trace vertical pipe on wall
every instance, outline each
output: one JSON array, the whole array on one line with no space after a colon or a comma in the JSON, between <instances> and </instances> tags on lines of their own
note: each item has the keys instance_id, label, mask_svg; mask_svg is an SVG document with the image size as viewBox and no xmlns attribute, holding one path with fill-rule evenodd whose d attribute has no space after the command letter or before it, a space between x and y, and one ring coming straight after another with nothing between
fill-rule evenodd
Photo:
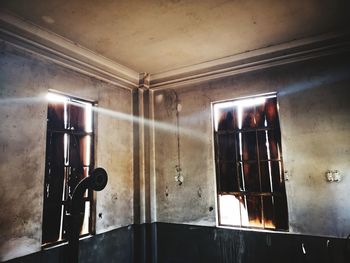
<instances>
[{"instance_id":1,"label":"vertical pipe on wall","mask_svg":"<svg viewBox=\"0 0 350 263\"><path fill-rule=\"evenodd\" d=\"M136 207L134 208L135 216L134 216L136 224L141 224L136 226L134 246L134 262L152 262L153 250L152 252L153 229L151 224L152 218L151 195L151 191L154 191L154 186L151 180L150 170L151 156L150 158L151 145L150 138L151 140L150 116L152 113L149 106L152 95L150 95L149 86L149 75L145 73L139 75L140 78L139 88L135 91L133 96L134 114L134 150L137 156L134 161L134 183L135 187L134 191L138 191L139 193L136 197L135 201Z\"/></svg>"},{"instance_id":2,"label":"vertical pipe on wall","mask_svg":"<svg viewBox=\"0 0 350 263\"><path fill-rule=\"evenodd\" d=\"M134 224L140 224L140 169L139 164L140 166L139 141L139 124L136 120L133 123L133 220ZM139 118L139 93L137 88L132 91L132 110L134 118Z\"/></svg>"},{"instance_id":3,"label":"vertical pipe on wall","mask_svg":"<svg viewBox=\"0 0 350 263\"><path fill-rule=\"evenodd\" d=\"M149 95L149 123L150 121L149 130L149 153L150 159L149 159L150 181L150 210L151 208L150 215L150 222L156 222L157 220L156 199L156 178L155 157L155 131L154 118L155 120L154 113L155 115L154 108L154 91L150 90Z\"/></svg>"}]
</instances>

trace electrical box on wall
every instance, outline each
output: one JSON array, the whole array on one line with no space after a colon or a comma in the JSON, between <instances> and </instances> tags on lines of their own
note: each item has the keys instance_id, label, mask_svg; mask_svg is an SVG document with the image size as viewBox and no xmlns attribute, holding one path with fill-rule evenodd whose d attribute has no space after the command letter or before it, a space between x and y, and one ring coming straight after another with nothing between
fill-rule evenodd
<instances>
[{"instance_id":1,"label":"electrical box on wall","mask_svg":"<svg viewBox=\"0 0 350 263\"><path fill-rule=\"evenodd\" d=\"M342 176L338 170L328 170L326 173L326 181L329 182L340 182L342 180Z\"/></svg>"}]
</instances>

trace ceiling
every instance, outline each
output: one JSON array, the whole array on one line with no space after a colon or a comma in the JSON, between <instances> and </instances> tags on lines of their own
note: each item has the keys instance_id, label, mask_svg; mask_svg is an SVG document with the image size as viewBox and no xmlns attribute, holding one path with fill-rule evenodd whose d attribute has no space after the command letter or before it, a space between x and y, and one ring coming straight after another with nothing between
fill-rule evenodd
<instances>
[{"instance_id":1,"label":"ceiling","mask_svg":"<svg viewBox=\"0 0 350 263\"><path fill-rule=\"evenodd\" d=\"M350 8L347 0L233 0L229 1L219 0L123 0L119 1L107 0L1 0L0 7L46 29L50 30L114 61L139 72L158 73L217 59L269 46L307 37L340 30L350 23L349 14Z\"/></svg>"}]
</instances>

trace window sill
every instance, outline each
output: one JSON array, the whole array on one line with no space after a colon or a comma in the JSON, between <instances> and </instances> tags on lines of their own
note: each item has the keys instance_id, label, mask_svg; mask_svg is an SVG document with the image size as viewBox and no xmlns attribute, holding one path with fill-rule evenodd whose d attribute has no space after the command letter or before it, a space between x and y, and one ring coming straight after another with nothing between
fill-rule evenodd
<instances>
[{"instance_id":1,"label":"window sill","mask_svg":"<svg viewBox=\"0 0 350 263\"><path fill-rule=\"evenodd\" d=\"M49 250L51 249L60 247L68 244L68 241L64 240L62 241L58 241L56 242L43 244L41 247L41 250ZM79 241L82 240L90 238L94 236L95 235L89 234L85 234L87 235L84 235L80 237L79 236Z\"/></svg>"},{"instance_id":2,"label":"window sill","mask_svg":"<svg viewBox=\"0 0 350 263\"><path fill-rule=\"evenodd\" d=\"M256 228L240 227L225 225L219 225L217 224L216 226L217 228L228 229L243 231L257 232L272 233L286 234L290 234L292 233L288 230L276 230L262 229Z\"/></svg>"}]
</instances>

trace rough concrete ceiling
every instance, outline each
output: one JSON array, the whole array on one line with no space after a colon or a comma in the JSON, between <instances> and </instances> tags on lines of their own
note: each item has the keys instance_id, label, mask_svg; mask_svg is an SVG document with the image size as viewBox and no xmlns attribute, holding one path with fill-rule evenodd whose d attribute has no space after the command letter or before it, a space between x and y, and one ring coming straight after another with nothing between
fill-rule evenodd
<instances>
[{"instance_id":1,"label":"rough concrete ceiling","mask_svg":"<svg viewBox=\"0 0 350 263\"><path fill-rule=\"evenodd\" d=\"M92 0L2 0L0 6L15 14L65 37L102 55L139 72L159 73L173 69L216 59L268 46L306 37L339 30L345 27L349 19L349 5L347 0L237 0L233 1L215 0L195 0L191 1L179 0L123 0L119 1L107 0L102 1Z\"/></svg>"}]
</instances>

